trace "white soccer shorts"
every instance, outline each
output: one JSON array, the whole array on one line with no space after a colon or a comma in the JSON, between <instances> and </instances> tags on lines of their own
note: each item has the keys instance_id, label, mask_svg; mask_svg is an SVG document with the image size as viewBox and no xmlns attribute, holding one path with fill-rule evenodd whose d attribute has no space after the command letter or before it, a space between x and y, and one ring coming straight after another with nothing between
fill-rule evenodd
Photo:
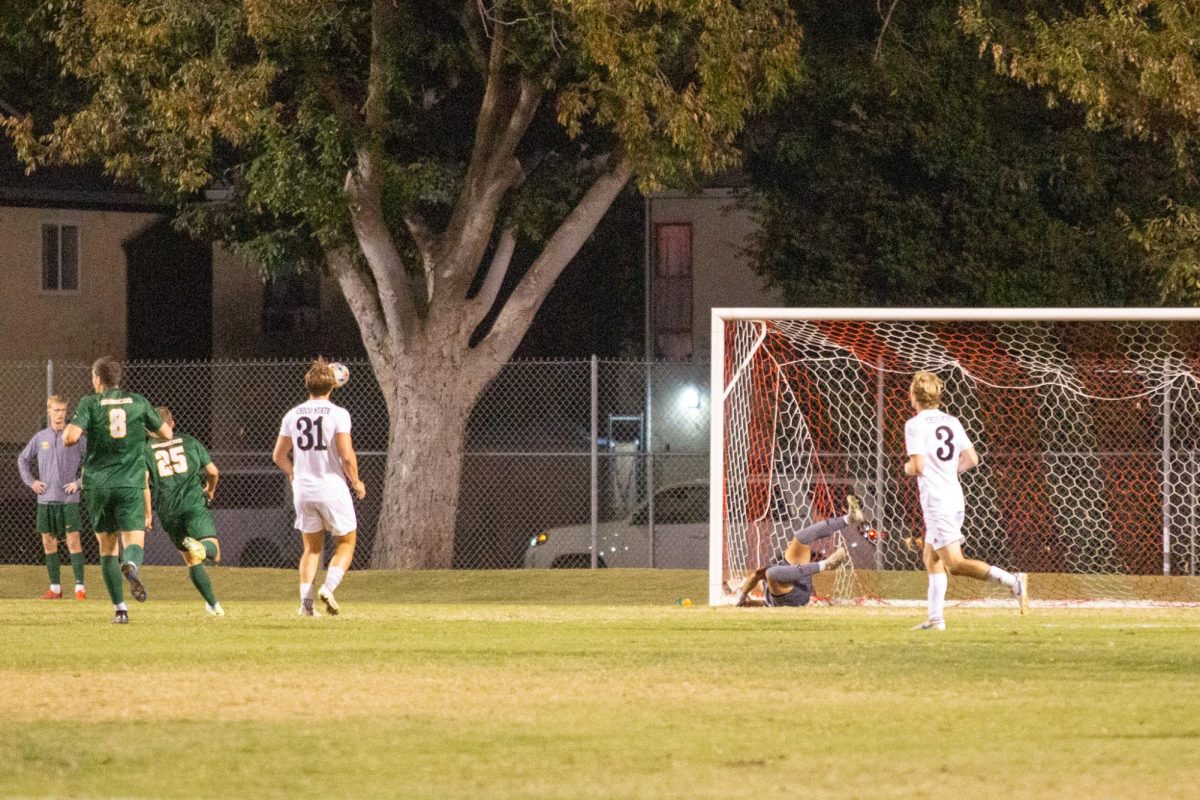
<instances>
[{"instance_id":1,"label":"white soccer shorts","mask_svg":"<svg viewBox=\"0 0 1200 800\"><path fill-rule=\"evenodd\" d=\"M931 546L935 551L955 542L962 542L965 538L961 531L964 519L964 511L930 514L925 517L926 531L925 542Z\"/></svg>"},{"instance_id":2,"label":"white soccer shorts","mask_svg":"<svg viewBox=\"0 0 1200 800\"><path fill-rule=\"evenodd\" d=\"M321 500L309 500L297 499L294 505L296 516L294 527L303 533L311 533L324 530L335 536L341 536L357 530L356 514L350 494L347 490L332 497Z\"/></svg>"}]
</instances>

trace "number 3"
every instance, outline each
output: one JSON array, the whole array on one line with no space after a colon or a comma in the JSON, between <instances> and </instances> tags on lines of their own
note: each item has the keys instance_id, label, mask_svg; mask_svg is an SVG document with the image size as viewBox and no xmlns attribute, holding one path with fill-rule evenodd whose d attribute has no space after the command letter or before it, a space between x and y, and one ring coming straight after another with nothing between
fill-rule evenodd
<instances>
[{"instance_id":1,"label":"number 3","mask_svg":"<svg viewBox=\"0 0 1200 800\"><path fill-rule=\"evenodd\" d=\"M935 453L939 460L945 462L953 459L955 452L955 447L953 443L953 430L947 426L940 426L935 430L935 434L939 441L944 442L944 446L938 448Z\"/></svg>"}]
</instances>

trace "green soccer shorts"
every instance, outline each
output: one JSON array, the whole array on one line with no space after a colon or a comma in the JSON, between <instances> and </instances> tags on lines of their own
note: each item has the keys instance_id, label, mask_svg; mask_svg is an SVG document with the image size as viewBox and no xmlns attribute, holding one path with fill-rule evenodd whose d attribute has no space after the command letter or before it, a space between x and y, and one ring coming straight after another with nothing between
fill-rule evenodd
<instances>
[{"instance_id":1,"label":"green soccer shorts","mask_svg":"<svg viewBox=\"0 0 1200 800\"><path fill-rule=\"evenodd\" d=\"M170 540L177 549L184 550L182 543L184 538L189 537L199 540L218 537L213 518L210 511L204 507L185 511L180 514L163 517L160 513L160 521L165 532Z\"/></svg>"},{"instance_id":2,"label":"green soccer shorts","mask_svg":"<svg viewBox=\"0 0 1200 800\"><path fill-rule=\"evenodd\" d=\"M59 539L64 539L67 533L76 533L80 531L81 521L78 503L39 503L37 507L37 529L39 533L52 535Z\"/></svg>"},{"instance_id":3,"label":"green soccer shorts","mask_svg":"<svg viewBox=\"0 0 1200 800\"><path fill-rule=\"evenodd\" d=\"M144 492L143 488L123 487L112 488L84 488L84 501L94 529L97 533L116 533L126 531L141 531L145 529L145 515L146 511Z\"/></svg>"}]
</instances>

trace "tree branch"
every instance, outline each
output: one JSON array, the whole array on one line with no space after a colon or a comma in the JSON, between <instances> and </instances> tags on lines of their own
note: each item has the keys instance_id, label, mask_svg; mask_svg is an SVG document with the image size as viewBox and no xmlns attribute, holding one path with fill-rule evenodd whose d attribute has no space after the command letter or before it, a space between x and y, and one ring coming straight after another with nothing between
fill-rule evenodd
<instances>
[{"instance_id":1,"label":"tree branch","mask_svg":"<svg viewBox=\"0 0 1200 800\"><path fill-rule=\"evenodd\" d=\"M356 262L352 255L343 249L326 252L328 267L340 286L359 327L366 350L382 385L389 380L393 370L395 354L391 339L386 335L387 329L376 288L370 276Z\"/></svg>"},{"instance_id":2,"label":"tree branch","mask_svg":"<svg viewBox=\"0 0 1200 800\"><path fill-rule=\"evenodd\" d=\"M435 283L435 276L434 272L435 260L436 236L421 215L413 210L407 210L404 215L404 221L413 239L421 259L425 278L426 298L427 303L431 301L434 293Z\"/></svg>"},{"instance_id":3,"label":"tree branch","mask_svg":"<svg viewBox=\"0 0 1200 800\"><path fill-rule=\"evenodd\" d=\"M597 179L551 237L543 250L508 299L492 327L477 349L485 356L500 361L508 361L558 277L593 231L631 176L632 171L628 164L622 162Z\"/></svg>"},{"instance_id":4,"label":"tree branch","mask_svg":"<svg viewBox=\"0 0 1200 800\"><path fill-rule=\"evenodd\" d=\"M505 63L507 28L497 22L492 37L486 85L476 127L473 148L461 191L456 202L436 256L437 267L435 305L438 297L445 297L449 306L445 313L454 313L458 302L465 298L474 275L492 237L498 211L506 193L523 178L523 171L515 156L516 150L535 114L544 92L540 83L517 76Z\"/></svg>"},{"instance_id":5,"label":"tree branch","mask_svg":"<svg viewBox=\"0 0 1200 800\"><path fill-rule=\"evenodd\" d=\"M483 282L478 293L470 302L467 317L468 337L486 316L493 306L505 279L515 250L516 240L515 229L509 227L502 232Z\"/></svg>"},{"instance_id":6,"label":"tree branch","mask_svg":"<svg viewBox=\"0 0 1200 800\"><path fill-rule=\"evenodd\" d=\"M359 150L357 166L348 172L345 188L349 201L350 215L357 239L371 271L387 331L401 349L410 341L417 325L418 313L411 282L408 278L400 253L384 218L382 207L382 181L378 174L373 156L367 149Z\"/></svg>"}]
</instances>

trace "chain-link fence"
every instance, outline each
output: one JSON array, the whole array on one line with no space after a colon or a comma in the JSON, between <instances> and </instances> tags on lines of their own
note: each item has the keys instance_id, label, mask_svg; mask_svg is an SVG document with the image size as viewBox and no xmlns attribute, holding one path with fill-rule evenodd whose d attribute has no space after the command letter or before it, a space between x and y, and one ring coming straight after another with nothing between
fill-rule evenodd
<instances>
[{"instance_id":1,"label":"chain-link fence","mask_svg":"<svg viewBox=\"0 0 1200 800\"><path fill-rule=\"evenodd\" d=\"M702 567L707 565L708 364L595 361L511 362L484 392L469 420L463 459L453 565L457 568L620 566ZM303 398L304 361L249 362L132 362L126 366L124 386L172 409L178 427L206 443L222 475L213 509L225 566L294 567L301 547L294 530L290 486L270 459L281 417ZM91 391L89 364L0 364L0 388L11 401L0 431L0 448L10 467L0 495L0 563L40 563L41 542L34 529L36 495L19 481L15 459L31 436L45 426L45 397L51 392L67 397L72 414L78 398ZM366 361L348 363L353 379L333 397L354 417L353 437L368 495L357 507L360 535L355 568L369 567L385 471L388 418L382 396ZM164 535L147 535L146 563L173 564L181 562ZM85 552L93 562L97 554L86 513L82 515Z\"/></svg>"}]
</instances>

